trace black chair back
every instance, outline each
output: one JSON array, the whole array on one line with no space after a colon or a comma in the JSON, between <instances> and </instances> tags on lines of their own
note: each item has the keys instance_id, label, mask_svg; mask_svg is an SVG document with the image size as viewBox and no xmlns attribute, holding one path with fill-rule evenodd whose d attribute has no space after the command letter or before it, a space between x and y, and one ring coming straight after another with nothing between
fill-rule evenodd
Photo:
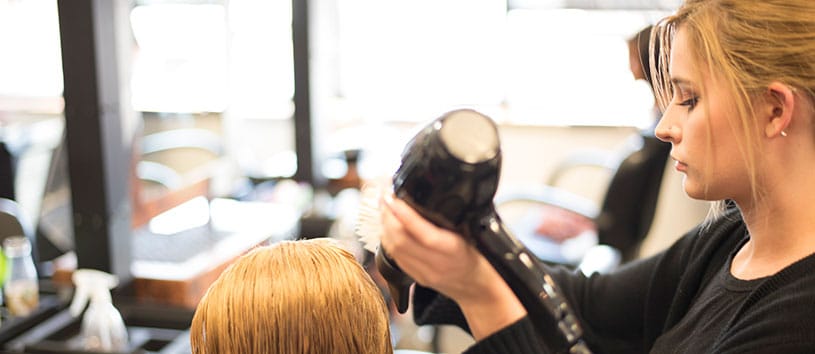
<instances>
[{"instance_id":1,"label":"black chair back","mask_svg":"<svg viewBox=\"0 0 815 354\"><path fill-rule=\"evenodd\" d=\"M642 135L642 144L641 148L633 152L622 161L610 181L596 223L598 231L598 239L601 244L606 244L614 247L621 251L625 261L635 258L640 244L649 232L655 214L657 201L666 164L671 147L670 143L665 143L650 135Z\"/></svg>"}]
</instances>

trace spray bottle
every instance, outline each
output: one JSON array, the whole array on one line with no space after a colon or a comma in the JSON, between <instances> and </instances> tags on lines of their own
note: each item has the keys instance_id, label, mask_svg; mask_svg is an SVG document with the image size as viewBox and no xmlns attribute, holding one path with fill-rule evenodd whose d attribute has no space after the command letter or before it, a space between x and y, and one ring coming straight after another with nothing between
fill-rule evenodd
<instances>
[{"instance_id":1,"label":"spray bottle","mask_svg":"<svg viewBox=\"0 0 815 354\"><path fill-rule=\"evenodd\" d=\"M128 338L127 331L120 313L113 305L110 290L119 285L116 276L100 271L91 269L79 269L74 272L72 278L76 288L70 310L71 316L78 317L90 299L90 304L85 312L81 325L81 341L84 349L96 351L124 351L128 345Z\"/></svg>"}]
</instances>

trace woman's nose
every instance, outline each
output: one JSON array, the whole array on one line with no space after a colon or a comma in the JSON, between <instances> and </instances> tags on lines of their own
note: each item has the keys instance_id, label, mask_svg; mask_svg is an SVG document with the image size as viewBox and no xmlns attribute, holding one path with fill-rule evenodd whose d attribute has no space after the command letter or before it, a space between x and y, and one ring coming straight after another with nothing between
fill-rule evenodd
<instances>
[{"instance_id":1,"label":"woman's nose","mask_svg":"<svg viewBox=\"0 0 815 354\"><path fill-rule=\"evenodd\" d=\"M681 130L678 125L674 124L672 118L671 109L669 109L664 112L662 117L658 123L655 129L655 136L659 139L665 142L669 142L674 143L678 142L681 138Z\"/></svg>"}]
</instances>

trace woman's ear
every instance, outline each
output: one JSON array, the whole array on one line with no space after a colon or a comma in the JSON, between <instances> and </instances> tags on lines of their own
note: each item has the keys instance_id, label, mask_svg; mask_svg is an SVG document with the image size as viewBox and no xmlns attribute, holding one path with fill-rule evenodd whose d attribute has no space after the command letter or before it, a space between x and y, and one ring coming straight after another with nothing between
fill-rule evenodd
<instances>
[{"instance_id":1,"label":"woman's ear","mask_svg":"<svg viewBox=\"0 0 815 354\"><path fill-rule=\"evenodd\" d=\"M786 136L786 129L791 123L795 101L795 89L785 84L775 81L768 85L768 90L766 94L766 99L760 112L762 120L764 123L764 134L769 138L780 136Z\"/></svg>"}]
</instances>

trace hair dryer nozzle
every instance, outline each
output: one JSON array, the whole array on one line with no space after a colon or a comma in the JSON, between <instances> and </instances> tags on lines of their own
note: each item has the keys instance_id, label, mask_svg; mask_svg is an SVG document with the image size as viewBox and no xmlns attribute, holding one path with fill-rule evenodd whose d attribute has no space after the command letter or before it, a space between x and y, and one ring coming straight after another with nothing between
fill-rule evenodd
<instances>
[{"instance_id":1,"label":"hair dryer nozzle","mask_svg":"<svg viewBox=\"0 0 815 354\"><path fill-rule=\"evenodd\" d=\"M393 180L394 193L399 198L404 200L432 222L447 229L456 230L469 218L469 214L487 209L491 206L497 187L500 173L501 157L497 126L489 117L470 109L461 109L449 112L429 124L410 141L403 152L401 165L394 175Z\"/></svg>"}]
</instances>

